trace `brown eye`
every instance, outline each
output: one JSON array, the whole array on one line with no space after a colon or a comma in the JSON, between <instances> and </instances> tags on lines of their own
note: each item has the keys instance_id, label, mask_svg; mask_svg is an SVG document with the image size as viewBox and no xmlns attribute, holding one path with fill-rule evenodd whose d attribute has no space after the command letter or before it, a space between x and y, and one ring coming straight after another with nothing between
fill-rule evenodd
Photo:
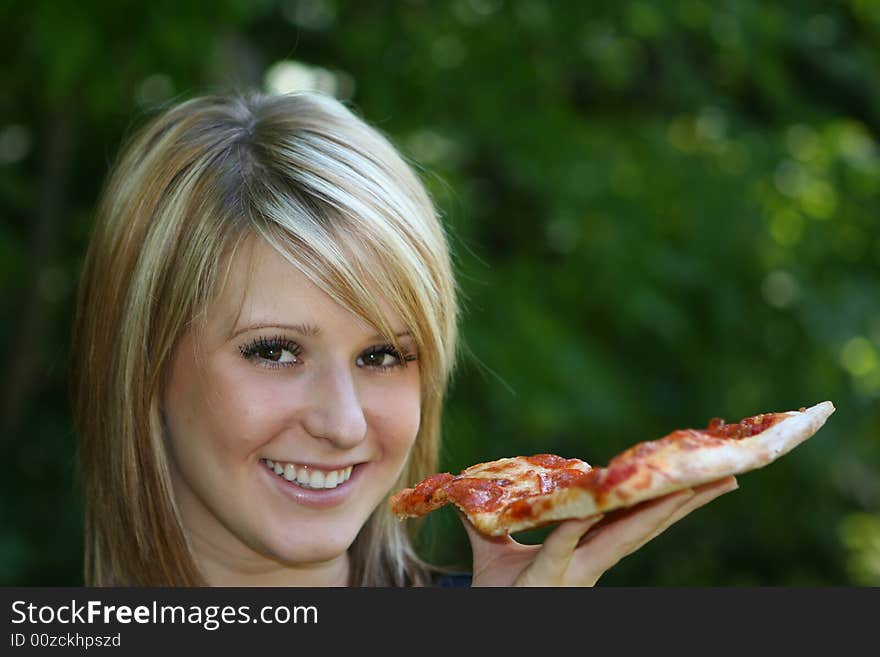
<instances>
[{"instance_id":1,"label":"brown eye","mask_svg":"<svg viewBox=\"0 0 880 657\"><path fill-rule=\"evenodd\" d=\"M295 343L279 338L270 339L260 338L253 342L240 348L243 357L258 365L271 368L291 366L297 363L301 348Z\"/></svg>"},{"instance_id":2,"label":"brown eye","mask_svg":"<svg viewBox=\"0 0 880 657\"><path fill-rule=\"evenodd\" d=\"M369 367L390 367L395 365L399 360L396 356L390 353L382 351L383 352L374 352L365 354L360 358L358 360L358 365L362 364Z\"/></svg>"},{"instance_id":3,"label":"brown eye","mask_svg":"<svg viewBox=\"0 0 880 657\"><path fill-rule=\"evenodd\" d=\"M257 352L260 357L274 362L288 362L294 360L294 359L288 350L278 347L273 346L273 347L264 348ZM286 359L283 357L286 352L290 357Z\"/></svg>"},{"instance_id":4,"label":"brown eye","mask_svg":"<svg viewBox=\"0 0 880 657\"><path fill-rule=\"evenodd\" d=\"M395 349L393 345L388 344L369 348L359 356L356 363L359 367L365 367L373 369L377 371L387 371L395 368L404 366L406 361L416 360L414 355L403 355Z\"/></svg>"}]
</instances>

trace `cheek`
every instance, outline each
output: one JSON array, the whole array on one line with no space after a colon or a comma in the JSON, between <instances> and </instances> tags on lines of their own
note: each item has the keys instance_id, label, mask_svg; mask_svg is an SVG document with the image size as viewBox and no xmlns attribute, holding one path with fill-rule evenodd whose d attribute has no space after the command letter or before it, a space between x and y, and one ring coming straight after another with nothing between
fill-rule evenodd
<instances>
[{"instance_id":1,"label":"cheek","mask_svg":"<svg viewBox=\"0 0 880 657\"><path fill-rule=\"evenodd\" d=\"M375 434L387 449L406 452L413 443L420 425L420 388L408 381L405 385L399 385L373 390L365 402Z\"/></svg>"},{"instance_id":2,"label":"cheek","mask_svg":"<svg viewBox=\"0 0 880 657\"><path fill-rule=\"evenodd\" d=\"M171 439L178 453L198 450L202 458L219 458L246 455L271 438L282 424L281 407L277 402L279 392L264 378L250 377L233 367L210 367L200 373L180 362L174 367L165 397L166 414L171 432Z\"/></svg>"},{"instance_id":3,"label":"cheek","mask_svg":"<svg viewBox=\"0 0 880 657\"><path fill-rule=\"evenodd\" d=\"M283 430L287 416L286 405L280 402L282 393L277 384L267 377L254 376L228 368L214 374L205 398L201 402L203 406L202 411L211 418L212 430L226 449L238 452L248 452L259 447L272 439Z\"/></svg>"}]
</instances>

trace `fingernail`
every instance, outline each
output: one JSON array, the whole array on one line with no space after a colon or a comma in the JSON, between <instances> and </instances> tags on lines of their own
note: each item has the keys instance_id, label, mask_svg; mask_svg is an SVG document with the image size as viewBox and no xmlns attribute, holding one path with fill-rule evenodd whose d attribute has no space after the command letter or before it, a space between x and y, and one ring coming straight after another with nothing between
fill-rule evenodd
<instances>
[{"instance_id":1,"label":"fingernail","mask_svg":"<svg viewBox=\"0 0 880 657\"><path fill-rule=\"evenodd\" d=\"M591 527L600 521L601 521L604 516L603 514L595 514L584 518L580 519L580 526L587 529Z\"/></svg>"},{"instance_id":2,"label":"fingernail","mask_svg":"<svg viewBox=\"0 0 880 657\"><path fill-rule=\"evenodd\" d=\"M688 488L690 489L684 489L678 493L679 497L679 504L681 505L685 504L689 500L695 495L695 490Z\"/></svg>"}]
</instances>

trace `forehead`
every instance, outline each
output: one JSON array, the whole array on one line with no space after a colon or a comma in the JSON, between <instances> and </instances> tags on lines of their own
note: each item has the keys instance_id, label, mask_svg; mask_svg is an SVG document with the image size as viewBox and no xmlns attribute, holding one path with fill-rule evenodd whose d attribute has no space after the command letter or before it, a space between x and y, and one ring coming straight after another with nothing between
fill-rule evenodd
<instances>
[{"instance_id":1,"label":"forehead","mask_svg":"<svg viewBox=\"0 0 880 657\"><path fill-rule=\"evenodd\" d=\"M208 320L215 330L230 335L242 327L253 324L310 324L323 329L341 324L359 331L374 331L374 327L335 301L328 293L261 239L249 239L228 259L226 279L220 292L210 306ZM396 330L400 318L380 294L373 296L381 310Z\"/></svg>"}]
</instances>

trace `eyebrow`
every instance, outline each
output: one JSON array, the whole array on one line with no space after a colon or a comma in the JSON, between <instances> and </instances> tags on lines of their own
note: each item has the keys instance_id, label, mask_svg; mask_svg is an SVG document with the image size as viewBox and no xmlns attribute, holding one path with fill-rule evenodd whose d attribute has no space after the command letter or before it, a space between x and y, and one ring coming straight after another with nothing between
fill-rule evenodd
<instances>
[{"instance_id":1,"label":"eyebrow","mask_svg":"<svg viewBox=\"0 0 880 657\"><path fill-rule=\"evenodd\" d=\"M283 329L307 337L315 337L320 335L321 331L320 327L307 323L282 324L258 322L241 328L230 335L230 339L248 331L270 328ZM412 337L411 331L402 331L395 334L397 338L408 337ZM380 340L385 339L385 336L378 334L370 336L369 340Z\"/></svg>"}]
</instances>

